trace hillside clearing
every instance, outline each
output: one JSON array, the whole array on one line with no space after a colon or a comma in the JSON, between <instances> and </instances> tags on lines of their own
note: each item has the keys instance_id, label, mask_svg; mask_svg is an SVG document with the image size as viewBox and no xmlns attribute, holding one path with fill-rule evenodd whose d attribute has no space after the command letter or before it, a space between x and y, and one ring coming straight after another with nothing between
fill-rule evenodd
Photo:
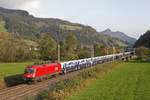
<instances>
[{"instance_id":1,"label":"hillside clearing","mask_svg":"<svg viewBox=\"0 0 150 100\"><path fill-rule=\"evenodd\" d=\"M5 22L0 20L0 32L7 32L6 28L5 27Z\"/></svg>"},{"instance_id":2,"label":"hillside clearing","mask_svg":"<svg viewBox=\"0 0 150 100\"><path fill-rule=\"evenodd\" d=\"M92 84L86 88L76 93L68 98L68 100L150 100L150 63L144 63L132 62L128 62L130 63L125 63L117 66L119 66L115 71L114 69L111 73L107 74L101 78L98 79L92 82Z\"/></svg>"}]
</instances>

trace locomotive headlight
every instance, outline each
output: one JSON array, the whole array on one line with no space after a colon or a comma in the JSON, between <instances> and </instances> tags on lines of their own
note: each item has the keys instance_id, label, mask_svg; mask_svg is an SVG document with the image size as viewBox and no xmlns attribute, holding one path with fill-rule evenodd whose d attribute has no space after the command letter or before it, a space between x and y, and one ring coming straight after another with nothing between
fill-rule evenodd
<instances>
[{"instance_id":1,"label":"locomotive headlight","mask_svg":"<svg viewBox=\"0 0 150 100\"><path fill-rule=\"evenodd\" d=\"M28 78L32 76L30 75L29 73L26 77Z\"/></svg>"}]
</instances>

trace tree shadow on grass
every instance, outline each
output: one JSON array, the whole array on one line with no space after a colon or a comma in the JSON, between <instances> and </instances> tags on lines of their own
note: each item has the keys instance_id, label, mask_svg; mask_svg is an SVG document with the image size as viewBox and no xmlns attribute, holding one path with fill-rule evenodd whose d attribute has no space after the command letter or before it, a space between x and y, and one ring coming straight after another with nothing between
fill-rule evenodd
<instances>
[{"instance_id":1,"label":"tree shadow on grass","mask_svg":"<svg viewBox=\"0 0 150 100\"><path fill-rule=\"evenodd\" d=\"M13 75L4 77L5 85L8 87L15 86L21 84L25 83L24 82L22 76L22 74L16 74L18 75Z\"/></svg>"}]
</instances>

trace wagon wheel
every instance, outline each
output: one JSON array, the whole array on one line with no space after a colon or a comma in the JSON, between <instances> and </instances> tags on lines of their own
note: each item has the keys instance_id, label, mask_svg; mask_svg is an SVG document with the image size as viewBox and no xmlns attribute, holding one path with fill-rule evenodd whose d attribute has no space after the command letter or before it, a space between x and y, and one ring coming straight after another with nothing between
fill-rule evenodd
<instances>
[{"instance_id":1,"label":"wagon wheel","mask_svg":"<svg viewBox=\"0 0 150 100\"><path fill-rule=\"evenodd\" d=\"M75 69L76 70L78 70L77 65Z\"/></svg>"},{"instance_id":2,"label":"wagon wheel","mask_svg":"<svg viewBox=\"0 0 150 100\"><path fill-rule=\"evenodd\" d=\"M35 84L38 82L37 79L34 79L33 82Z\"/></svg>"},{"instance_id":3,"label":"wagon wheel","mask_svg":"<svg viewBox=\"0 0 150 100\"><path fill-rule=\"evenodd\" d=\"M80 71L80 66L78 68Z\"/></svg>"}]
</instances>

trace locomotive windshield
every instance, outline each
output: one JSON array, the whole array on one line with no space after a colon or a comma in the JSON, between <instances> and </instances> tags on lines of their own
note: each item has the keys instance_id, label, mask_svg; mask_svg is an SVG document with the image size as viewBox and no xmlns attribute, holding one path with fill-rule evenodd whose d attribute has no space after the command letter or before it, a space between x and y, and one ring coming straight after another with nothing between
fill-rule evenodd
<instances>
[{"instance_id":1,"label":"locomotive windshield","mask_svg":"<svg viewBox=\"0 0 150 100\"><path fill-rule=\"evenodd\" d=\"M34 69L30 68L26 68L28 69L25 69L25 73L34 73Z\"/></svg>"}]
</instances>

